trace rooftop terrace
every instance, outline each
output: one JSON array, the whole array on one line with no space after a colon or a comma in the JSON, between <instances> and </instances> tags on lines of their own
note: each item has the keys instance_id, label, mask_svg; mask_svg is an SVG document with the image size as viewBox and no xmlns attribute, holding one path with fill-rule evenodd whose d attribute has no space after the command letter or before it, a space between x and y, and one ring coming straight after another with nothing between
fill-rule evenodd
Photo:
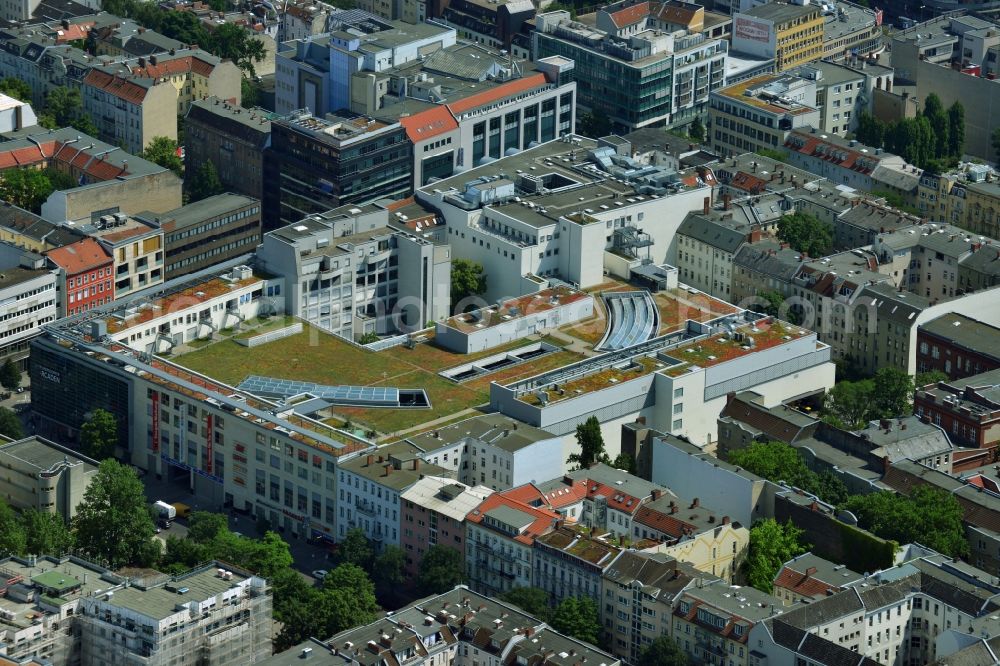
<instances>
[{"instance_id":1,"label":"rooftop terrace","mask_svg":"<svg viewBox=\"0 0 1000 666\"><path fill-rule=\"evenodd\" d=\"M499 304L470 313L457 315L447 320L446 325L465 332L496 326L511 320L542 312L588 298L588 294L566 286L559 286L536 293L510 299Z\"/></svg>"},{"instance_id":2,"label":"rooftop terrace","mask_svg":"<svg viewBox=\"0 0 1000 666\"><path fill-rule=\"evenodd\" d=\"M424 389L433 407L425 410L399 410L378 408L336 407L336 415L381 433L398 433L434 419L450 416L488 402L488 384L501 377L507 381L538 372L538 365L522 364L493 375L458 384L439 375L442 370L524 345L526 341L517 341L505 346L470 355L455 354L433 344L433 335L429 334L411 350L402 345L382 352L372 352L310 326L304 326L304 332L249 349L228 339L173 358L179 365L229 385L236 385L249 375L257 375L334 385L377 386ZM555 367L580 359L579 355L561 351L541 359Z\"/></svg>"},{"instance_id":3,"label":"rooftop terrace","mask_svg":"<svg viewBox=\"0 0 1000 666\"><path fill-rule=\"evenodd\" d=\"M769 92L766 88L773 87L793 78L786 74L782 75L764 74L721 89L716 93L735 102L743 103L774 114L779 114L801 115L814 110L814 108L791 100L773 92Z\"/></svg>"}]
</instances>

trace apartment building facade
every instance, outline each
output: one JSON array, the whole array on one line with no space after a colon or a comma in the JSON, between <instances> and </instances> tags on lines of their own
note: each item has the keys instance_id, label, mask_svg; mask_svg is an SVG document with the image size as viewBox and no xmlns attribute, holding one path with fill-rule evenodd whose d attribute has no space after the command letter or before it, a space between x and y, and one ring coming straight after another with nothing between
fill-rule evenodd
<instances>
[{"instance_id":1,"label":"apartment building facade","mask_svg":"<svg viewBox=\"0 0 1000 666\"><path fill-rule=\"evenodd\" d=\"M449 314L450 292L450 247L436 245L415 234L388 228L389 214L387 209L371 205L359 207L344 206L299 220L295 223L266 234L257 255L262 267L283 278L283 290L273 294L285 310L339 336L354 339L369 333L383 334L424 328L426 322L443 318Z\"/></svg>"},{"instance_id":2,"label":"apartment building facade","mask_svg":"<svg viewBox=\"0 0 1000 666\"><path fill-rule=\"evenodd\" d=\"M714 152L726 156L766 150L774 150L784 145L789 133L796 128L818 125L820 116L816 103L816 83L790 74L776 75L764 74L727 87L712 93L709 113L708 138Z\"/></svg>"},{"instance_id":3,"label":"apartment building facade","mask_svg":"<svg viewBox=\"0 0 1000 666\"><path fill-rule=\"evenodd\" d=\"M185 117L185 132L184 136L185 166L189 173L197 173L204 163L211 161L223 186L227 191L261 200L264 196L264 155L270 144L271 122L272 114L262 109L245 109L226 100L213 96L192 100Z\"/></svg>"},{"instance_id":4,"label":"apartment building facade","mask_svg":"<svg viewBox=\"0 0 1000 666\"><path fill-rule=\"evenodd\" d=\"M23 370L28 367L29 346L32 339L40 333L43 326L56 320L59 315L57 288L58 280L58 270L49 267L44 257L5 243L0 243L0 266L4 276L3 284L0 288L0 364L10 360Z\"/></svg>"},{"instance_id":5,"label":"apartment building facade","mask_svg":"<svg viewBox=\"0 0 1000 666\"><path fill-rule=\"evenodd\" d=\"M484 485L494 491L502 491L528 483L540 482L560 476L564 466L562 443L557 436L541 429L533 427L501 414L489 414L474 417L415 436L408 437L407 441L423 451L426 460L450 470L452 475L465 485Z\"/></svg>"},{"instance_id":6,"label":"apartment building facade","mask_svg":"<svg viewBox=\"0 0 1000 666\"><path fill-rule=\"evenodd\" d=\"M561 519L560 514L547 508L535 507L519 499L519 488L491 495L466 516L466 572L471 588L489 596L497 596L517 587L528 587L532 585L535 567L534 543L537 538L555 528ZM537 491L527 487L531 496Z\"/></svg>"},{"instance_id":7,"label":"apartment building facade","mask_svg":"<svg viewBox=\"0 0 1000 666\"><path fill-rule=\"evenodd\" d=\"M418 574L420 562L428 549L438 545L450 547L460 553L462 562L466 562L465 541L465 517L485 500L494 491L481 485L469 486L448 477L427 475L422 478L401 494L401 532L400 543L405 555L405 572L414 577Z\"/></svg>"},{"instance_id":8,"label":"apartment building facade","mask_svg":"<svg viewBox=\"0 0 1000 666\"><path fill-rule=\"evenodd\" d=\"M648 126L684 127L697 118L704 120L710 94L724 85L728 46L724 40L708 38L702 33L667 29L649 3L642 3L634 8L618 3L600 11L608 20L595 28L571 20L568 12L558 11L537 15L533 51L536 58L558 56L573 60L580 104L589 109L605 113L616 127L629 131Z\"/></svg>"},{"instance_id":9,"label":"apartment building facade","mask_svg":"<svg viewBox=\"0 0 1000 666\"><path fill-rule=\"evenodd\" d=\"M141 153L156 136L177 139L177 116L185 115L192 101L210 95L240 101L240 72L232 62L220 60L204 51L188 50L109 65L92 67L83 78L80 87L84 110L96 124L102 138L116 144L123 144L128 152Z\"/></svg>"},{"instance_id":10,"label":"apartment building facade","mask_svg":"<svg viewBox=\"0 0 1000 666\"><path fill-rule=\"evenodd\" d=\"M49 251L45 255L59 270L58 292L59 296L59 311L65 316L71 316L108 302L115 297L112 286L113 268L114 264L111 254L94 238L85 238Z\"/></svg>"},{"instance_id":11,"label":"apartment building facade","mask_svg":"<svg viewBox=\"0 0 1000 666\"><path fill-rule=\"evenodd\" d=\"M303 111L271 123L271 150L264 166L264 230L268 231L343 205L363 203L379 198L403 198L412 190L412 147L405 130L398 122L388 124L365 118L315 117Z\"/></svg>"},{"instance_id":12,"label":"apartment building facade","mask_svg":"<svg viewBox=\"0 0 1000 666\"><path fill-rule=\"evenodd\" d=\"M635 663L643 649L662 635L673 636L673 615L675 600L686 588L702 578L702 574L685 563L664 555L627 550L621 553L615 561L602 575L599 602L599 611L603 633L613 654L630 663Z\"/></svg>"},{"instance_id":13,"label":"apartment building facade","mask_svg":"<svg viewBox=\"0 0 1000 666\"><path fill-rule=\"evenodd\" d=\"M154 295L140 305L128 301L89 312L88 318L60 322L58 336L78 341L75 348L62 347L51 334L33 341L32 383L38 395L34 402L40 430L58 438L74 438L89 411L98 406L113 412L119 425L122 459L186 485L209 506L233 506L283 527L288 532L332 540L337 537L337 461L342 456L369 448L367 441L294 412L269 413L267 405L250 394L197 375L158 357L154 368L142 354L164 350L256 316L262 311L281 314L266 297L269 281L254 277L248 268L242 266L221 276L171 283L169 295ZM110 341L104 346L105 332Z\"/></svg>"},{"instance_id":14,"label":"apartment building facade","mask_svg":"<svg viewBox=\"0 0 1000 666\"><path fill-rule=\"evenodd\" d=\"M338 462L338 495L337 499L338 531L337 538L342 539L350 529L360 529L379 551L387 546L399 546L401 541L400 531L402 504L400 496L418 482L423 474L438 476L448 472L443 468L427 463L420 458L418 449L404 442L381 448L377 453L368 453L352 457L346 457Z\"/></svg>"},{"instance_id":15,"label":"apartment building facade","mask_svg":"<svg viewBox=\"0 0 1000 666\"><path fill-rule=\"evenodd\" d=\"M212 196L161 214L139 214L140 218L162 229L164 250L164 279L169 280L191 273L201 271L219 263L252 253L261 242L261 204L259 200L232 193L225 193Z\"/></svg>"},{"instance_id":16,"label":"apartment building facade","mask_svg":"<svg viewBox=\"0 0 1000 666\"><path fill-rule=\"evenodd\" d=\"M1000 368L1000 328L985 323L973 317L951 313L926 322L919 327L917 334L917 371L924 372L936 370L944 373L951 379L956 380Z\"/></svg>"},{"instance_id":17,"label":"apartment building facade","mask_svg":"<svg viewBox=\"0 0 1000 666\"><path fill-rule=\"evenodd\" d=\"M30 437L0 445L0 467L6 470L7 474L0 482L0 493L11 507L22 512L30 509L45 513L57 515L67 521L73 518L91 480L97 472L98 462L71 450L39 437Z\"/></svg>"},{"instance_id":18,"label":"apartment building facade","mask_svg":"<svg viewBox=\"0 0 1000 666\"><path fill-rule=\"evenodd\" d=\"M824 19L818 6L810 4L797 4L778 2L772 2L759 5L748 10L734 13L732 47L734 51L775 60L775 71L779 73L803 64L822 58L824 54Z\"/></svg>"}]
</instances>

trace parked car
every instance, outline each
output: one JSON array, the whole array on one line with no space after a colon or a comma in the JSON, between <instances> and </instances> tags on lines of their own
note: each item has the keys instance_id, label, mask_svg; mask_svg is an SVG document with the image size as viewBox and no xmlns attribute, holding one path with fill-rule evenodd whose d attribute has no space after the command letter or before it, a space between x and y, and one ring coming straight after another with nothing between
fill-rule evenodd
<instances>
[{"instance_id":1,"label":"parked car","mask_svg":"<svg viewBox=\"0 0 1000 666\"><path fill-rule=\"evenodd\" d=\"M311 573L312 577L316 579L317 581L321 581L325 578L328 573L328 571L324 569L318 569Z\"/></svg>"}]
</instances>

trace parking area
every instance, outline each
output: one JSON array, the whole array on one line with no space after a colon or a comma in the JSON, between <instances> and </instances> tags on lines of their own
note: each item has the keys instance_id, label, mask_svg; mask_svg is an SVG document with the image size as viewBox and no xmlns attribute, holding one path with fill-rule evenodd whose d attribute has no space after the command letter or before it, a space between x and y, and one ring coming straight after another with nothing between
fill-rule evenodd
<instances>
[{"instance_id":1,"label":"parking area","mask_svg":"<svg viewBox=\"0 0 1000 666\"><path fill-rule=\"evenodd\" d=\"M185 487L178 483L156 478L155 474L143 473L141 476L148 502L163 501L169 504L182 503L191 507L191 511L206 511L228 514L229 529L251 538L259 537L253 517L232 511L223 511L221 507L202 502ZM328 556L327 546L313 544L302 538L294 537L287 533L280 534L289 544L295 568L302 576L311 582L315 581L310 572L330 569L333 565ZM182 538L187 535L187 520L179 517L173 520L170 528L162 531L156 536L165 542L167 535Z\"/></svg>"}]
</instances>

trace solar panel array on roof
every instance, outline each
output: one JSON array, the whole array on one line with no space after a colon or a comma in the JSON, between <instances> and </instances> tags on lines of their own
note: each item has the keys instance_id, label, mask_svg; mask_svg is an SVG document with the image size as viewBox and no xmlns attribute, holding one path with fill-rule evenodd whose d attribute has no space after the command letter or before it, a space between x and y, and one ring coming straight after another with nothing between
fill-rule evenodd
<instances>
[{"instance_id":1,"label":"solar panel array on roof","mask_svg":"<svg viewBox=\"0 0 1000 666\"><path fill-rule=\"evenodd\" d=\"M340 385L336 386L262 376L250 375L239 384L239 389L261 396L285 398L300 394L307 393L334 404L384 406L400 406L400 392L398 388L382 387L371 387Z\"/></svg>"}]
</instances>

